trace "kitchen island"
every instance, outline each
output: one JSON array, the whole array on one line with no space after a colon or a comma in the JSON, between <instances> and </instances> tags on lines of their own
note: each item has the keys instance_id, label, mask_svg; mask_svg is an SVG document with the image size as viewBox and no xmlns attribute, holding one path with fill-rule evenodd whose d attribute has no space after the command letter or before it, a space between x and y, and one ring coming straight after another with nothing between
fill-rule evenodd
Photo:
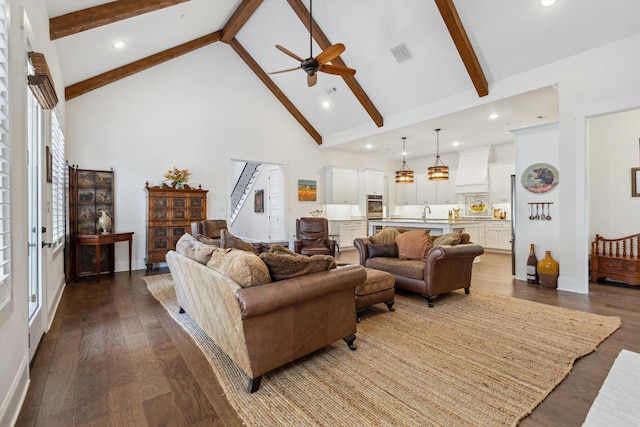
<instances>
[{"instance_id":1,"label":"kitchen island","mask_svg":"<svg viewBox=\"0 0 640 427\"><path fill-rule=\"evenodd\" d=\"M452 232L456 232L460 231L465 232L466 227L477 222L475 221L462 220L458 219L454 220L442 219L427 219L426 221L419 219L394 219L390 220L368 220L368 230L369 236L373 235L378 231L385 227L403 228L410 229L431 229L430 235L443 235Z\"/></svg>"}]
</instances>

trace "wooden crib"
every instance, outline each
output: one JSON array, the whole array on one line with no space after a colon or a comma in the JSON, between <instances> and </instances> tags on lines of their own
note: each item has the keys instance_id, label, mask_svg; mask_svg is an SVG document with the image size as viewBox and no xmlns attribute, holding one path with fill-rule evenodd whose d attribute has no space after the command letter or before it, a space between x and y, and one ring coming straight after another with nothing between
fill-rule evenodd
<instances>
[{"instance_id":1,"label":"wooden crib","mask_svg":"<svg viewBox=\"0 0 640 427\"><path fill-rule=\"evenodd\" d=\"M638 234L616 239L608 239L596 234L595 239L592 243L590 259L590 281L595 282L599 279L605 278L616 281L620 281L630 285L640 285L640 234Z\"/></svg>"}]
</instances>

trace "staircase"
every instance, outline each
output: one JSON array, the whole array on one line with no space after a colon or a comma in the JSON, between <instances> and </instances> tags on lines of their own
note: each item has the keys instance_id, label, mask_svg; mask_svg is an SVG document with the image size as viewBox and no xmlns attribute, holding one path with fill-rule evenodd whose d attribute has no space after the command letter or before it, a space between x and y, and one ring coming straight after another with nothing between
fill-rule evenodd
<instances>
[{"instance_id":1,"label":"staircase","mask_svg":"<svg viewBox=\"0 0 640 427\"><path fill-rule=\"evenodd\" d=\"M231 194L231 209L232 213L230 217L230 226L234 222L251 191L256 179L259 175L262 168L262 163L246 163Z\"/></svg>"}]
</instances>

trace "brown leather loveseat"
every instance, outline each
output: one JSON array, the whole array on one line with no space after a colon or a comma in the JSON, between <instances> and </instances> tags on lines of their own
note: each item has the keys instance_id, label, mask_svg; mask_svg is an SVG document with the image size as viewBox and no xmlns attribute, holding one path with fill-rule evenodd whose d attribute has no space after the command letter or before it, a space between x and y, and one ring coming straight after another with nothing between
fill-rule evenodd
<instances>
[{"instance_id":1,"label":"brown leather loveseat","mask_svg":"<svg viewBox=\"0 0 640 427\"><path fill-rule=\"evenodd\" d=\"M465 293L469 293L471 278L472 266L475 258L484 253L484 248L480 244L467 243L463 244L434 246L429 250L424 258L419 260L401 259L397 255L385 254L388 256L371 256L369 249L375 249L371 246L376 244L369 238L356 238L353 243L359 252L359 261L362 266L388 272L395 276L395 287L418 293L426 298L429 306L433 308L433 300L439 295L458 289L465 289ZM431 236L432 241L439 236Z\"/></svg>"}]
</instances>

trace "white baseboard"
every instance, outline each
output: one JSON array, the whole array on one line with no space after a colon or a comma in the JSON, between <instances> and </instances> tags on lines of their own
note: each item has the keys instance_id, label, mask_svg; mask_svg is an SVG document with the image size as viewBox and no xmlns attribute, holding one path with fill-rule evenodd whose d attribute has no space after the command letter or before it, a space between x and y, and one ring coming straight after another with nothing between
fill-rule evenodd
<instances>
[{"instance_id":1,"label":"white baseboard","mask_svg":"<svg viewBox=\"0 0 640 427\"><path fill-rule=\"evenodd\" d=\"M30 382L29 375L29 355L27 351L24 356L19 368L11 384L9 391L0 404L0 426L13 426L16 424L20 411L25 400Z\"/></svg>"}]
</instances>

